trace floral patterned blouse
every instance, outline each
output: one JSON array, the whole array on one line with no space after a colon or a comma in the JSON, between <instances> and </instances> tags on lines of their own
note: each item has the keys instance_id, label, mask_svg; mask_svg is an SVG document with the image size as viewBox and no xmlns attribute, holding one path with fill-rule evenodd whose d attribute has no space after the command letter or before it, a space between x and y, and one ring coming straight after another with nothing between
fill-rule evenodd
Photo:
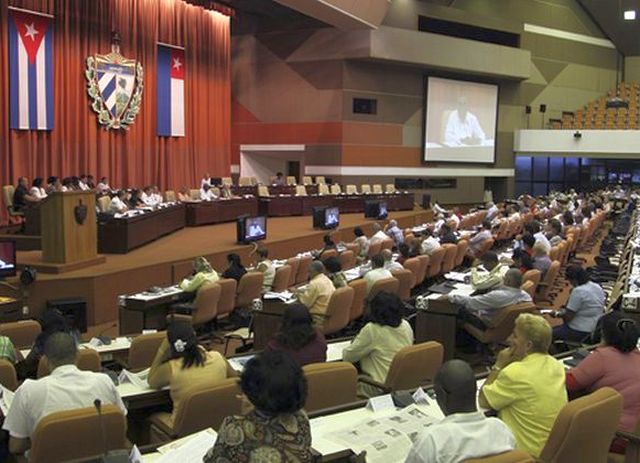
<instances>
[{"instance_id":1,"label":"floral patterned blouse","mask_svg":"<svg viewBox=\"0 0 640 463\"><path fill-rule=\"evenodd\" d=\"M307 463L312 461L311 446L311 436L308 418L303 411L299 411L294 414L271 417L262 414L255 410L244 416L228 416L221 425L215 445L211 448L203 459L203 463Z\"/></svg>"}]
</instances>

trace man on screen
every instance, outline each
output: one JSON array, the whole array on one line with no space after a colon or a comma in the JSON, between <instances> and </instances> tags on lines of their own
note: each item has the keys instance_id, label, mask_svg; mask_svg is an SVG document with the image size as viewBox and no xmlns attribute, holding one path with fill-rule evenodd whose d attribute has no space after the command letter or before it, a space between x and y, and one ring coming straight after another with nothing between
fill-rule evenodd
<instances>
[{"instance_id":1,"label":"man on screen","mask_svg":"<svg viewBox=\"0 0 640 463\"><path fill-rule=\"evenodd\" d=\"M450 113L447 122L444 137L444 141L446 145L460 146L461 145L481 145L485 139L485 134L482 129L476 116L467 110L467 100L465 96L460 96L457 102L457 108Z\"/></svg>"},{"instance_id":2,"label":"man on screen","mask_svg":"<svg viewBox=\"0 0 640 463\"><path fill-rule=\"evenodd\" d=\"M264 234L264 230L262 228L259 220L254 220L250 222L248 230L248 234L250 237L254 237L259 236Z\"/></svg>"},{"instance_id":3,"label":"man on screen","mask_svg":"<svg viewBox=\"0 0 640 463\"><path fill-rule=\"evenodd\" d=\"M326 225L333 225L338 223L338 219L336 213L333 212L333 211L329 211L327 215Z\"/></svg>"}]
</instances>

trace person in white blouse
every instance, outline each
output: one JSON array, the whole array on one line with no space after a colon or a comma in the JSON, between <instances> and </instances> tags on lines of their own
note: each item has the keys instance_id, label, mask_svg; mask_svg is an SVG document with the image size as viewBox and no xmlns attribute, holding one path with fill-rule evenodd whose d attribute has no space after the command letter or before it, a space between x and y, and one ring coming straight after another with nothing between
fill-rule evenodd
<instances>
[{"instance_id":1,"label":"person in white blouse","mask_svg":"<svg viewBox=\"0 0 640 463\"><path fill-rule=\"evenodd\" d=\"M43 186L44 182L43 178L38 177L33 180L31 189L29 190L29 194L37 199L41 200L47 197L47 194Z\"/></svg>"},{"instance_id":2,"label":"person in white blouse","mask_svg":"<svg viewBox=\"0 0 640 463\"><path fill-rule=\"evenodd\" d=\"M208 184L204 184L200 190L200 199L204 201L210 201L216 199L217 197Z\"/></svg>"},{"instance_id":3,"label":"person in white blouse","mask_svg":"<svg viewBox=\"0 0 640 463\"><path fill-rule=\"evenodd\" d=\"M97 192L100 194L106 194L110 193L112 189L111 188L108 182L108 181L107 177L102 177L96 188Z\"/></svg>"},{"instance_id":4,"label":"person in white blouse","mask_svg":"<svg viewBox=\"0 0 640 463\"><path fill-rule=\"evenodd\" d=\"M152 185L151 188L151 200L155 206L156 205L163 203L164 201L162 196L157 185Z\"/></svg>"},{"instance_id":5,"label":"person in white blouse","mask_svg":"<svg viewBox=\"0 0 640 463\"><path fill-rule=\"evenodd\" d=\"M124 201L126 196L126 190L119 190L117 195L112 198L107 210L108 213L113 214L127 212L128 208Z\"/></svg>"},{"instance_id":6,"label":"person in white blouse","mask_svg":"<svg viewBox=\"0 0 640 463\"><path fill-rule=\"evenodd\" d=\"M462 96L458 98L457 108L451 112L447 120L444 138L445 145L456 146L462 146L481 145L485 139L485 134L481 127L477 117L467 110L467 101L466 97Z\"/></svg>"},{"instance_id":7,"label":"person in white blouse","mask_svg":"<svg viewBox=\"0 0 640 463\"><path fill-rule=\"evenodd\" d=\"M204 185L208 185L209 187L213 186L212 184L211 177L209 173L205 173L203 178L201 181L201 188L205 187L204 186Z\"/></svg>"},{"instance_id":8,"label":"person in white blouse","mask_svg":"<svg viewBox=\"0 0 640 463\"><path fill-rule=\"evenodd\" d=\"M90 188L87 183L87 175L83 174L79 176L78 185L81 191L86 191L90 190Z\"/></svg>"}]
</instances>

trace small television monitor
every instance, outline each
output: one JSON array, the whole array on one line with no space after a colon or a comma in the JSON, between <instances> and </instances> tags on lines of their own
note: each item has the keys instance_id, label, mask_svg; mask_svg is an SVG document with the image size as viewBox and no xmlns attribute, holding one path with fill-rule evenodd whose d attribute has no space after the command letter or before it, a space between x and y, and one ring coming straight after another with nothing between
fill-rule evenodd
<instances>
[{"instance_id":1,"label":"small television monitor","mask_svg":"<svg viewBox=\"0 0 640 463\"><path fill-rule=\"evenodd\" d=\"M313 227L320 229L331 229L339 227L339 207L332 207L320 206L313 208Z\"/></svg>"},{"instance_id":2,"label":"small television monitor","mask_svg":"<svg viewBox=\"0 0 640 463\"><path fill-rule=\"evenodd\" d=\"M11 239L0 239L0 279L8 277L16 276L16 241Z\"/></svg>"},{"instance_id":3,"label":"small television monitor","mask_svg":"<svg viewBox=\"0 0 640 463\"><path fill-rule=\"evenodd\" d=\"M266 216L249 216L245 215L237 218L237 243L249 243L266 239L267 233L267 225Z\"/></svg>"},{"instance_id":4,"label":"small television monitor","mask_svg":"<svg viewBox=\"0 0 640 463\"><path fill-rule=\"evenodd\" d=\"M388 214L387 202L374 200L375 201L365 201L365 218L382 219L387 218Z\"/></svg>"}]
</instances>

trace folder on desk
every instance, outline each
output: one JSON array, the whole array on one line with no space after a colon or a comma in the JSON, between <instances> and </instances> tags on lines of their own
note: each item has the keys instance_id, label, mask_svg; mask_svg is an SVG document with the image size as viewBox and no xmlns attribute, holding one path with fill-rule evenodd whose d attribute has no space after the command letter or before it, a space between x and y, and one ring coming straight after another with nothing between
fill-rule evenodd
<instances>
[{"instance_id":1,"label":"folder on desk","mask_svg":"<svg viewBox=\"0 0 640 463\"><path fill-rule=\"evenodd\" d=\"M447 294L451 292L454 288L448 283L444 282L446 283L436 284L435 284L428 288L428 291L434 293L443 294Z\"/></svg>"}]
</instances>

